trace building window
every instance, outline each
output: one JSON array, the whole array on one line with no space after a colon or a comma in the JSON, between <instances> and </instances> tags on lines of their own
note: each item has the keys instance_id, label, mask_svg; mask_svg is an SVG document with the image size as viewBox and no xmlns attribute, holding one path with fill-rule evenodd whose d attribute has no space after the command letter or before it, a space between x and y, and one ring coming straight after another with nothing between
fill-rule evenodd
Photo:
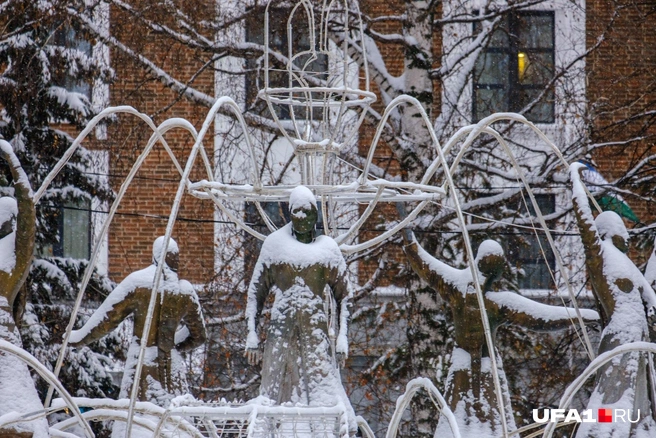
<instances>
[{"instance_id":1,"label":"building window","mask_svg":"<svg viewBox=\"0 0 656 438\"><path fill-rule=\"evenodd\" d=\"M473 117L476 122L496 112L518 112L532 102L544 91L554 74L554 13L547 11L531 11L510 14L505 17L499 27L493 33L486 49L482 51L475 65L473 79L474 96L473 101ZM554 123L554 92L551 87L544 95L525 115L531 122ZM479 30L481 25L477 23L473 26L475 35Z\"/></svg>"},{"instance_id":2,"label":"building window","mask_svg":"<svg viewBox=\"0 0 656 438\"><path fill-rule=\"evenodd\" d=\"M91 43L82 37L79 32L72 27L67 25L62 25L57 28L53 34L52 39L52 44L64 48L77 50L81 52L89 58L92 58L92 47ZM55 74L54 81L55 85L59 86L70 92L76 92L84 95L91 100L91 94L92 88L90 82L73 76L66 72L59 72Z\"/></svg>"},{"instance_id":3,"label":"building window","mask_svg":"<svg viewBox=\"0 0 656 438\"><path fill-rule=\"evenodd\" d=\"M90 259L91 239L91 205L89 201L82 201L69 203L55 212L58 225L58 233L59 241L52 245L48 245L43 248L42 256L51 257L60 257L86 260Z\"/></svg>"},{"instance_id":4,"label":"building window","mask_svg":"<svg viewBox=\"0 0 656 438\"><path fill-rule=\"evenodd\" d=\"M552 289L554 285L552 273L555 268L555 257L546 237L542 232L535 233L529 230L524 230L509 242L508 256L511 263L519 269L518 283L519 289ZM555 196L551 194L534 194L542 215L546 215L555 212ZM518 209L524 216L528 214L536 219L532 222L539 227L535 212L528 196L524 195L528 208L522 199Z\"/></svg>"},{"instance_id":5,"label":"building window","mask_svg":"<svg viewBox=\"0 0 656 438\"><path fill-rule=\"evenodd\" d=\"M258 91L264 87L264 63L261 59L248 59L246 63L247 71L245 88L247 105L260 114L268 115L268 108L265 101L257 98ZM286 57L289 56L287 25L290 11L286 9L279 9L269 8L269 50L277 52ZM305 77L312 76L318 79L325 79L328 66L328 60L326 55L319 53L315 59L306 54L295 58L294 66L304 71ZM246 38L247 42L264 45L264 30L265 8L259 8L248 15L246 26ZM299 80L292 80L291 84L286 66L281 64L278 59L271 57L269 61L269 88L279 88L296 87L300 85ZM310 40L308 31L307 21L302 18L303 12L297 11L298 20L294 20L292 50L293 54L310 50ZM298 119L310 118L314 120L322 119L323 115L322 108L313 108L310 115L306 114L302 107L294 107L294 117ZM292 119L288 105L275 105L276 114L279 119L286 120ZM302 96L294 95L295 100L302 100ZM319 96L311 96L318 100Z\"/></svg>"}]
</instances>

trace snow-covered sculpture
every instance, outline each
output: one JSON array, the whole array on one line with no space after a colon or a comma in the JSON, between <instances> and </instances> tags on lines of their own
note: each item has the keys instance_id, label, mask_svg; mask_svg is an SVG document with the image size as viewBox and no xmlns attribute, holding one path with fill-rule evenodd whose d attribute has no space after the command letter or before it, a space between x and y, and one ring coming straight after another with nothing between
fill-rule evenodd
<instances>
[{"instance_id":1,"label":"snow-covered sculpture","mask_svg":"<svg viewBox=\"0 0 656 438\"><path fill-rule=\"evenodd\" d=\"M604 326L598 351L601 354L628 342L649 341L648 320L653 323L656 316L656 294L649 283L626 254L628 250L628 233L621 218L612 211L601 212L595 220L592 214L580 174L586 165L574 162L570 165L573 205L585 252L587 271ZM592 409L602 408L630 410L632 419L640 418L638 423L582 423L576 436L580 438L589 437L625 438L642 436L640 431L651 430L652 435L656 431L648 397L647 359L644 353L633 352L617 357L598 371L594 389L587 406Z\"/></svg>"},{"instance_id":2,"label":"snow-covered sculpture","mask_svg":"<svg viewBox=\"0 0 656 438\"><path fill-rule=\"evenodd\" d=\"M201 307L196 293L189 281L178 279L179 250L176 242L171 238L168 246L162 278L159 284L159 296L156 301L151 329L148 336L146 353L140 378L138 399L155 403L166 408L173 397L188 393L185 365L179 352L193 349L206 341L206 333ZM132 341L129 347L120 392L120 398L128 397L132 385L143 332L158 262L161 256L165 240L163 236L156 239L153 246L153 264L144 269L131 273L117 286L93 314L82 328L71 333L70 342L72 346L80 346L94 342L113 330L130 315L134 315L134 325Z\"/></svg>"},{"instance_id":3,"label":"snow-covered sculpture","mask_svg":"<svg viewBox=\"0 0 656 438\"><path fill-rule=\"evenodd\" d=\"M336 362L331 353L329 318L325 310L325 288L329 287L336 305L336 320L339 324L336 346L337 363L346 358L348 349L347 332L348 302L351 295L345 261L335 241L327 236L315 236L315 228L318 217L315 197L307 187L299 186L291 192L289 203L291 222L268 236L263 243L248 291L247 313L248 319L247 355L251 364L258 362L260 355L257 326L266 298L271 291L275 294L262 357L262 377L260 391L261 398L275 404L289 404L303 406L331 406L342 405L348 416L349 434L353 434L356 428L355 417L342 384Z\"/></svg>"},{"instance_id":4,"label":"snow-covered sculpture","mask_svg":"<svg viewBox=\"0 0 656 438\"><path fill-rule=\"evenodd\" d=\"M0 339L6 340L22 348L22 342L17 326L20 312L16 312L20 292L28 273L31 264L35 240L36 217L32 191L29 181L9 143L0 139L0 157L8 163L10 172L13 179L14 197L0 197ZM26 364L14 356L0 352L0 417L12 411L22 414L39 411L43 409ZM20 423L9 428L0 428L0 437L32 437L39 438L48 436L48 426L44 418L29 422Z\"/></svg>"},{"instance_id":5,"label":"snow-covered sculpture","mask_svg":"<svg viewBox=\"0 0 656 438\"><path fill-rule=\"evenodd\" d=\"M445 389L445 398L456 417L462 438L495 437L502 435L501 417L495 392L491 363L472 275L470 269L456 269L429 255L418 243L410 231L404 234L404 250L414 271L448 303L453 319L455 343ZM513 292L492 290L493 283L501 276L506 262L503 250L497 242L488 239L479 246L475 260L478 268L493 340L499 326L514 325L537 331L556 331L570 326L575 315L575 309L547 305L533 301ZM497 352L495 352L501 386L508 430L512 431L516 428L512 412L507 381ZM448 422L443 417L439 421L436 436L443 437L453 436ZM586 322L596 322L600 318L596 311L584 309L581 314Z\"/></svg>"}]
</instances>

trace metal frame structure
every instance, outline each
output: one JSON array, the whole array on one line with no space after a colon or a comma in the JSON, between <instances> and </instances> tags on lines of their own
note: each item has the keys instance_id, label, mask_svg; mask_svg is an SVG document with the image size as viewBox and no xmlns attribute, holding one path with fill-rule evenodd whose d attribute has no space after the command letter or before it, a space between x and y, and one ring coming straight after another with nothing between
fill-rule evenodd
<instances>
[{"instance_id":1,"label":"metal frame structure","mask_svg":"<svg viewBox=\"0 0 656 438\"><path fill-rule=\"evenodd\" d=\"M377 128L362 170L353 181L338 185L331 179L333 159L343 145L352 140L366 114L367 106L377 98L370 90L365 55L363 89L349 88L349 42L363 30L358 11L350 9L348 0L324 1L318 17L310 0L297 0L287 22L288 41L293 41L295 14L302 14L309 24L310 49L295 54L290 42L287 55L269 52L268 20L270 3L265 12L265 86L260 92L283 136L292 146L301 170L301 183L308 186L322 202L323 214L327 203L367 203L360 217L343 233L328 229L346 255L364 251L382 243L411 223L428 203L447 198L454 206L475 288L482 319L488 351L495 351L473 250L453 178L464 155L480 136L491 136L505 152L527 192L539 222L556 257L556 263L563 278L567 280L568 275L529 184L508 143L492 126L495 122L511 122L525 125L558 157L565 169L568 164L556 146L533 124L520 115L511 113L494 114L473 125L462 128L442 147L425 110L417 99L405 95L396 98L388 105ZM259 177L257 156L239 105L228 96L216 99L199 132L186 119L172 118L156 126L150 117L128 106L110 107L99 113L78 136L35 194L34 201L38 202L47 188L89 134L103 119L120 114L133 115L148 125L152 135L121 186L93 246L92 256L83 277L54 372L47 379L51 385L45 405L47 410L55 388L63 396L89 435L93 436L87 423L88 419L111 419L127 421L126 436L130 437L133 424L152 429L155 436L175 436L172 429L191 437L202 435L196 426L184 418L195 418L202 429L212 437L243 436L219 434L217 424L223 422L246 427L246 436L258 436L258 430L266 430L266 436L274 436L287 419L293 418L291 434L303 435L298 427L319 421L339 437L343 413L339 408L297 408L242 406L232 407L220 406L182 407L165 410L136 400L146 346L145 342L141 345L129 402L83 401L87 406L94 405L94 410L80 415L75 402L68 399L57 379L80 305L100 253L101 244L130 185L148 156L159 143L165 150L179 174L178 187L172 203L165 234L166 243L162 249L152 290L142 339L147 339L150 330L167 248L183 197L187 195L209 200L237 226L262 241L266 236L253 228L226 206L226 201L248 201L254 203L272 232L275 228L262 209L260 202L287 201L293 186L264 185ZM383 129L389 117L401 105L414 106L430 136L436 157L420 181L402 182L373 178L369 173ZM203 145L219 112L226 109L231 113L243 132L251 170L249 184L232 184L217 180L208 152ZM408 215L384 233L368 240L352 243L378 204L386 202L417 203ZM428 380L411 381L400 401L387 437L394 438L402 414L413 395L422 387L436 398L441 412L448 417L456 437L458 432L454 417L440 393ZM331 28L337 22L345 36L338 51L342 56L341 62L329 60L334 69L317 84L306 81L303 72L309 61L321 55L335 58L335 32ZM194 143L185 164L178 161L164 138L165 133L173 129L181 129L187 132ZM286 60L285 71L289 78L288 87L279 88L269 87L270 58ZM490 359L504 436L509 437L518 431L508 431L496 356L491 354ZM594 359L593 350L570 283L566 282L576 312L571 321L578 321L590 360ZM292 121L279 120L275 110L275 105L287 105ZM191 180L192 171L198 165L204 170L207 179ZM357 122L350 125L348 133L339 129L345 120L354 117ZM67 420L53 428L63 433L74 422ZM160 419L153 423L138 417L136 413L155 416ZM321 108L321 120L312 120L315 108ZM438 173L443 180L438 186L430 183ZM14 354L18 353L0 342L0 349ZM40 366L28 357L27 362L38 371ZM374 436L369 429L363 425L366 435ZM456 158L449 162L447 156Z\"/></svg>"}]
</instances>

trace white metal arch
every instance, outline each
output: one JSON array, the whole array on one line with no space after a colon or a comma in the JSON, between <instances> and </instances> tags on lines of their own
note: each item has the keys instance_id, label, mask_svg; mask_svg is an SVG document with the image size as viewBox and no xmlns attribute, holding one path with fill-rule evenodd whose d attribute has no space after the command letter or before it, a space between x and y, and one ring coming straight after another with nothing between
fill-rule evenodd
<instances>
[{"instance_id":1,"label":"white metal arch","mask_svg":"<svg viewBox=\"0 0 656 438\"><path fill-rule=\"evenodd\" d=\"M430 379L421 377L410 380L406 386L405 393L400 396L397 400L395 410L390 422L386 436L386 438L396 438L401 419L403 414L418 391L422 389L426 390L430 396L435 397L439 405L440 413L445 416L451 428L454 438L461 438L460 431L455 417L439 390L435 386Z\"/></svg>"},{"instance_id":2,"label":"white metal arch","mask_svg":"<svg viewBox=\"0 0 656 438\"><path fill-rule=\"evenodd\" d=\"M46 382L55 387L64 400L66 404L71 410L75 417L75 421L83 428L86 435L90 438L94 438L95 436L88 423L81 415L78 406L68 392L54 374L29 353L23 349L16 346L6 340L0 339L0 351L13 355L34 369Z\"/></svg>"},{"instance_id":3,"label":"white metal arch","mask_svg":"<svg viewBox=\"0 0 656 438\"><path fill-rule=\"evenodd\" d=\"M583 386L588 378L598 371L601 367L611 361L614 357L632 352L643 352L652 354L656 354L656 344L649 342L634 342L621 345L607 352L601 354L594 359L588 366L566 389L561 398L559 405L559 409L567 409L571 403L575 395ZM543 434L543 438L551 438L557 423L549 423L545 429Z\"/></svg>"}]
</instances>

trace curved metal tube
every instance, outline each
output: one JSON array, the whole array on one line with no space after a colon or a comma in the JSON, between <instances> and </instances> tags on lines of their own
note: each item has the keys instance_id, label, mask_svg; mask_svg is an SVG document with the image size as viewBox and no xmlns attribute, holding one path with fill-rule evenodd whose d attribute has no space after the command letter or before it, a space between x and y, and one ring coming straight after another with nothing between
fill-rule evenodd
<instances>
[{"instance_id":1,"label":"curved metal tube","mask_svg":"<svg viewBox=\"0 0 656 438\"><path fill-rule=\"evenodd\" d=\"M145 148L135 162L126 178L123 182L108 214L97 240L94 245L94 249L83 277L74 305L69 322L66 329L59 354L54 370L54 374L57 378L62 366L66 348L80 308L81 302L91 277L102 246L101 243L107 235L114 216L125 194L136 174L158 140L163 139L163 135L171 129L176 128L183 128L190 132L195 140L197 136L195 129L189 122L183 119L169 119L156 128ZM50 384L45 401L44 406L49 407L53 393L53 386ZM177 161L173 162L179 167Z\"/></svg>"},{"instance_id":2,"label":"curved metal tube","mask_svg":"<svg viewBox=\"0 0 656 438\"><path fill-rule=\"evenodd\" d=\"M223 97L216 101L207 115L187 160L183 174L179 184L171 210L164 237L165 241L160 255L145 322L137 363L135 370L133 385L131 391L126 430L126 438L130 438L135 404L139 388L139 382L146 350L148 337L152 323L153 315L166 255L169 243L185 189L197 155L202 147L202 143L216 115L223 105L228 105L242 122L240 108L231 98ZM212 171L207 177L213 179Z\"/></svg>"},{"instance_id":3,"label":"curved metal tube","mask_svg":"<svg viewBox=\"0 0 656 438\"><path fill-rule=\"evenodd\" d=\"M77 405L72 397L59 381L56 376L28 352L20 348L5 340L0 339L0 350L15 356L34 369L42 378L55 387L64 400L79 424L84 430L86 435L90 438L94 438L95 436L88 423L82 416Z\"/></svg>"},{"instance_id":4,"label":"curved metal tube","mask_svg":"<svg viewBox=\"0 0 656 438\"><path fill-rule=\"evenodd\" d=\"M477 136L472 138L470 143L482 134L487 134L492 136L502 147L506 153L523 185L526 189L539 222L545 233L549 244L555 257L558 268L564 280L568 278L564 264L559 251L557 251L553 237L546 223L529 184L510 147L497 131L486 125L479 132ZM593 348L589 338L587 330L577 303L575 294L569 281L566 281L567 289L579 323L583 334L584 342L584 346L589 359L593 360L595 356ZM453 174L466 149L464 145L451 167L450 172ZM476 128L472 126L462 130L464 134L468 131L472 131ZM565 164L564 158L562 158Z\"/></svg>"},{"instance_id":5,"label":"curved metal tube","mask_svg":"<svg viewBox=\"0 0 656 438\"><path fill-rule=\"evenodd\" d=\"M56 165L46 177L34 197L35 205L43 195L45 191L60 171L70 159L82 142L96 125L104 118L117 113L126 113L135 115L147 123L150 128L157 133L157 129L150 117L138 111L130 106L119 106L117 107L109 107L102 111L90 121L80 134L76 138L71 146L70 146ZM182 170L175 157L163 137L160 134L158 137L171 157L179 173L182 174Z\"/></svg>"},{"instance_id":6,"label":"curved metal tube","mask_svg":"<svg viewBox=\"0 0 656 438\"><path fill-rule=\"evenodd\" d=\"M405 393L398 398L396 403L396 407L386 434L386 438L396 438L398 432L398 428L403 414L406 409L418 391L423 388L432 396L438 399L437 400L442 414L445 415L453 433L454 438L459 438L461 437L456 418L438 389L435 386L428 378L416 378L408 382Z\"/></svg>"},{"instance_id":7,"label":"curved metal tube","mask_svg":"<svg viewBox=\"0 0 656 438\"><path fill-rule=\"evenodd\" d=\"M475 259L464 217L453 180L450 172L445 172L445 184L448 184L449 190L452 196L459 224L460 223L468 261L469 268L471 273L481 314L482 321L491 364L493 378L499 411L501 418L502 431L504 436L508 435L506 420L505 408L499 375L496 352L492 336L479 277L478 269L475 263ZM449 167L444 154L428 117L423 107L417 99L409 96L400 96L390 103L389 107L396 106L403 102L413 105L417 108L428 131L435 147L436 151L444 169L448 169ZM373 157L371 150L370 152L371 157Z\"/></svg>"},{"instance_id":8,"label":"curved metal tube","mask_svg":"<svg viewBox=\"0 0 656 438\"><path fill-rule=\"evenodd\" d=\"M568 386L560 400L559 409L567 409L572 401L575 395L583 386L588 378L592 376L596 371L617 356L632 352L644 352L656 354L656 344L649 342L634 342L619 346L610 351L603 353L596 357L580 375ZM543 438L551 438L555 427L556 423L549 423L544 432Z\"/></svg>"}]
</instances>

